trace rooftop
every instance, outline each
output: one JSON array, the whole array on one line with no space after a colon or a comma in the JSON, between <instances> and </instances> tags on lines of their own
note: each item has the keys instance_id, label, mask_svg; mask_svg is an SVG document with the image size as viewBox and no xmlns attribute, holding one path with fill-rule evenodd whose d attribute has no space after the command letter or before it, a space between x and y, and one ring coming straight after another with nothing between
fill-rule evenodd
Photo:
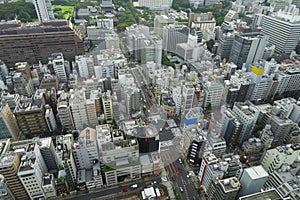
<instances>
[{"instance_id":1,"label":"rooftop","mask_svg":"<svg viewBox=\"0 0 300 200\"><path fill-rule=\"evenodd\" d=\"M258 166L247 168L243 171L245 172L253 179L259 179L264 177L268 177L269 175L261 165Z\"/></svg>"},{"instance_id":2,"label":"rooftop","mask_svg":"<svg viewBox=\"0 0 300 200\"><path fill-rule=\"evenodd\" d=\"M271 190L260 192L253 194L238 198L240 199L238 200L283 200L283 199L277 191L276 189L271 189Z\"/></svg>"}]
</instances>

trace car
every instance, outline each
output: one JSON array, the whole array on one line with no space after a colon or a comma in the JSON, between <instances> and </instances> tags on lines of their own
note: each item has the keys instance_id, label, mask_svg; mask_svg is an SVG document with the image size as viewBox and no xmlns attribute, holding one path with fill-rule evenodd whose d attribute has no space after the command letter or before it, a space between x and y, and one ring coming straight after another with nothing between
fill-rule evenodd
<instances>
[{"instance_id":1,"label":"car","mask_svg":"<svg viewBox=\"0 0 300 200\"><path fill-rule=\"evenodd\" d=\"M182 164L182 161L180 157L179 159L179 163Z\"/></svg>"},{"instance_id":2,"label":"car","mask_svg":"<svg viewBox=\"0 0 300 200\"><path fill-rule=\"evenodd\" d=\"M189 178L190 178L190 175L188 173L186 177Z\"/></svg>"},{"instance_id":3,"label":"car","mask_svg":"<svg viewBox=\"0 0 300 200\"><path fill-rule=\"evenodd\" d=\"M139 185L135 184L130 187L133 189L138 188L138 186Z\"/></svg>"},{"instance_id":4,"label":"car","mask_svg":"<svg viewBox=\"0 0 300 200\"><path fill-rule=\"evenodd\" d=\"M128 190L128 188L124 188L123 187L122 192L127 192Z\"/></svg>"},{"instance_id":5,"label":"car","mask_svg":"<svg viewBox=\"0 0 300 200\"><path fill-rule=\"evenodd\" d=\"M183 194L184 191L182 187L179 187L181 193L182 192Z\"/></svg>"},{"instance_id":6,"label":"car","mask_svg":"<svg viewBox=\"0 0 300 200\"><path fill-rule=\"evenodd\" d=\"M154 181L153 180L152 185L157 184L157 181Z\"/></svg>"}]
</instances>

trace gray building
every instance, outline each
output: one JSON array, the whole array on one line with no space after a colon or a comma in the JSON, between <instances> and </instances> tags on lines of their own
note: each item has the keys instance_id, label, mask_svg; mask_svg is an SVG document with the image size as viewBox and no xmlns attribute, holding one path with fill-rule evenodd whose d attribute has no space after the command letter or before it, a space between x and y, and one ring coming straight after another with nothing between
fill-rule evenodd
<instances>
[{"instance_id":1,"label":"gray building","mask_svg":"<svg viewBox=\"0 0 300 200\"><path fill-rule=\"evenodd\" d=\"M269 36L269 42L275 45L275 49L277 52L286 53L290 53L295 49L300 36L300 17L295 15L283 13L284 12L278 12L278 14L274 16L265 16L263 26L262 33Z\"/></svg>"},{"instance_id":2,"label":"gray building","mask_svg":"<svg viewBox=\"0 0 300 200\"><path fill-rule=\"evenodd\" d=\"M243 34L235 35L235 37L230 54L230 56L229 61L233 62L240 68L242 67L245 62L246 67L250 64L254 63L261 59L265 48L268 37L268 36L265 35L260 33L245 33Z\"/></svg>"},{"instance_id":3,"label":"gray building","mask_svg":"<svg viewBox=\"0 0 300 200\"><path fill-rule=\"evenodd\" d=\"M261 190L263 187L269 176L269 175L261 165L257 166L248 168L245 169L240 179L240 182L242 186L239 193L239 196L243 196L255 193L261 191Z\"/></svg>"},{"instance_id":4,"label":"gray building","mask_svg":"<svg viewBox=\"0 0 300 200\"><path fill-rule=\"evenodd\" d=\"M163 50L170 52L175 52L176 48L176 45L180 43L186 43L188 40L189 29L188 27L184 25L174 24L169 24L163 28L163 45L162 43Z\"/></svg>"}]
</instances>

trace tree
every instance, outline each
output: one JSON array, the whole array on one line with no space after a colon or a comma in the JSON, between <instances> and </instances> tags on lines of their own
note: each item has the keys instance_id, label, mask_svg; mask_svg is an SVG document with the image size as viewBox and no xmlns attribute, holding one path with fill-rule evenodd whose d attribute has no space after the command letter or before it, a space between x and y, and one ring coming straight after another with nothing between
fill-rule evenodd
<instances>
[{"instance_id":1,"label":"tree","mask_svg":"<svg viewBox=\"0 0 300 200\"><path fill-rule=\"evenodd\" d=\"M206 42L207 46L207 48L211 53L213 48L213 47L215 43L216 42L212 39L210 39L210 40Z\"/></svg>"}]
</instances>

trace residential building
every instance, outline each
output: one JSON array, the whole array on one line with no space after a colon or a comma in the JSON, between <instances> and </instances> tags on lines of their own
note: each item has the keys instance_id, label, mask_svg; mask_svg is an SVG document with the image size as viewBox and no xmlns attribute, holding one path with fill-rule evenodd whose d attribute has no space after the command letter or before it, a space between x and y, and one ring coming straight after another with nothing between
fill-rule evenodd
<instances>
[{"instance_id":1,"label":"residential building","mask_svg":"<svg viewBox=\"0 0 300 200\"><path fill-rule=\"evenodd\" d=\"M265 155L262 158L261 164L266 171L270 174L272 174L275 170L280 169L283 164L285 164L292 165L298 158L300 154L300 145L298 144L294 144L290 145L284 146L279 146L275 148L267 150Z\"/></svg>"},{"instance_id":2,"label":"residential building","mask_svg":"<svg viewBox=\"0 0 300 200\"><path fill-rule=\"evenodd\" d=\"M33 84L30 77L28 77L25 73L21 72L15 72L13 75L12 80L13 78L14 91L19 94L22 95L29 97L31 97L34 92Z\"/></svg>"},{"instance_id":3,"label":"residential building","mask_svg":"<svg viewBox=\"0 0 300 200\"><path fill-rule=\"evenodd\" d=\"M0 157L0 173L4 176L7 185L13 195L14 199L19 200L28 200L30 199L27 192L24 187L24 186L19 178L17 174L19 169L20 163L21 161L20 154L13 152L9 152L2 154Z\"/></svg>"},{"instance_id":4,"label":"residential building","mask_svg":"<svg viewBox=\"0 0 300 200\"><path fill-rule=\"evenodd\" d=\"M62 93L58 99L57 108L57 114L63 129L67 129L71 130L75 129L75 126L73 121L73 117L71 112L71 108L69 103L69 99L70 97L68 93Z\"/></svg>"},{"instance_id":5,"label":"residential building","mask_svg":"<svg viewBox=\"0 0 300 200\"><path fill-rule=\"evenodd\" d=\"M94 74L95 76L94 67L94 61L92 56L86 57L88 56L84 56L80 55L82 56L76 56L75 59L76 64L77 64L79 76L86 79L91 78Z\"/></svg>"},{"instance_id":6,"label":"residential building","mask_svg":"<svg viewBox=\"0 0 300 200\"><path fill-rule=\"evenodd\" d=\"M24 25L22 29L21 29L19 24L18 26L10 29L10 31L7 31L7 28L2 28L0 32L0 46L2 47L0 51L0 59L5 62L7 66L12 66L16 63L25 61L31 64L37 63L40 61L47 64L50 54L58 52L62 52L66 60L74 60L76 55L80 55L84 53L83 43L82 39L79 35L75 30L72 24L65 21L55 21L45 22L36 26Z\"/></svg>"},{"instance_id":7,"label":"residential building","mask_svg":"<svg viewBox=\"0 0 300 200\"><path fill-rule=\"evenodd\" d=\"M25 154L22 155L19 169L17 174L21 181L31 200L32 199L45 198L45 195L42 186L43 180L43 176L47 171L47 167L40 151L38 143L29 143L25 151Z\"/></svg>"},{"instance_id":8,"label":"residential building","mask_svg":"<svg viewBox=\"0 0 300 200\"><path fill-rule=\"evenodd\" d=\"M48 128L47 123L45 119L45 101L43 95L44 94L39 93L42 91L37 91L34 97L32 98L27 98L23 97L20 101L20 102L17 106L14 111L15 116L21 132L21 134L27 137L31 137L35 135L42 135L48 132Z\"/></svg>"},{"instance_id":9,"label":"residential building","mask_svg":"<svg viewBox=\"0 0 300 200\"><path fill-rule=\"evenodd\" d=\"M54 53L50 56L52 56L52 62L55 73L57 76L60 82L67 82L67 75L65 67L65 61L62 53Z\"/></svg>"},{"instance_id":10,"label":"residential building","mask_svg":"<svg viewBox=\"0 0 300 200\"><path fill-rule=\"evenodd\" d=\"M112 123L113 121L113 117L112 102L111 93L112 92L108 91L104 93L102 93L102 103L104 114L105 119L107 123Z\"/></svg>"},{"instance_id":11,"label":"residential building","mask_svg":"<svg viewBox=\"0 0 300 200\"><path fill-rule=\"evenodd\" d=\"M265 185L266 188L276 188L276 189L282 197L287 198L292 200L296 200L300 198L299 187L300 187L299 180L299 176L297 175L299 170L299 163L296 162L291 165L285 164L282 165L280 169L276 170L272 173L271 173L269 178Z\"/></svg>"},{"instance_id":12,"label":"residential building","mask_svg":"<svg viewBox=\"0 0 300 200\"><path fill-rule=\"evenodd\" d=\"M6 184L5 177L2 175L0 175L0 198L4 200L15 200L15 199L13 195L8 187L7 182Z\"/></svg>"},{"instance_id":13,"label":"residential building","mask_svg":"<svg viewBox=\"0 0 300 200\"><path fill-rule=\"evenodd\" d=\"M59 85L59 81L57 76L55 75L50 74L46 73L43 77L40 84L39 88L42 89L46 89L47 91L51 91L52 88L56 88L54 89L57 90Z\"/></svg>"},{"instance_id":14,"label":"residential building","mask_svg":"<svg viewBox=\"0 0 300 200\"><path fill-rule=\"evenodd\" d=\"M242 186L239 192L239 196L243 196L255 193L261 191L261 190L263 187L269 176L269 175L261 165L257 166L244 169L240 179L240 183Z\"/></svg>"}]
</instances>

